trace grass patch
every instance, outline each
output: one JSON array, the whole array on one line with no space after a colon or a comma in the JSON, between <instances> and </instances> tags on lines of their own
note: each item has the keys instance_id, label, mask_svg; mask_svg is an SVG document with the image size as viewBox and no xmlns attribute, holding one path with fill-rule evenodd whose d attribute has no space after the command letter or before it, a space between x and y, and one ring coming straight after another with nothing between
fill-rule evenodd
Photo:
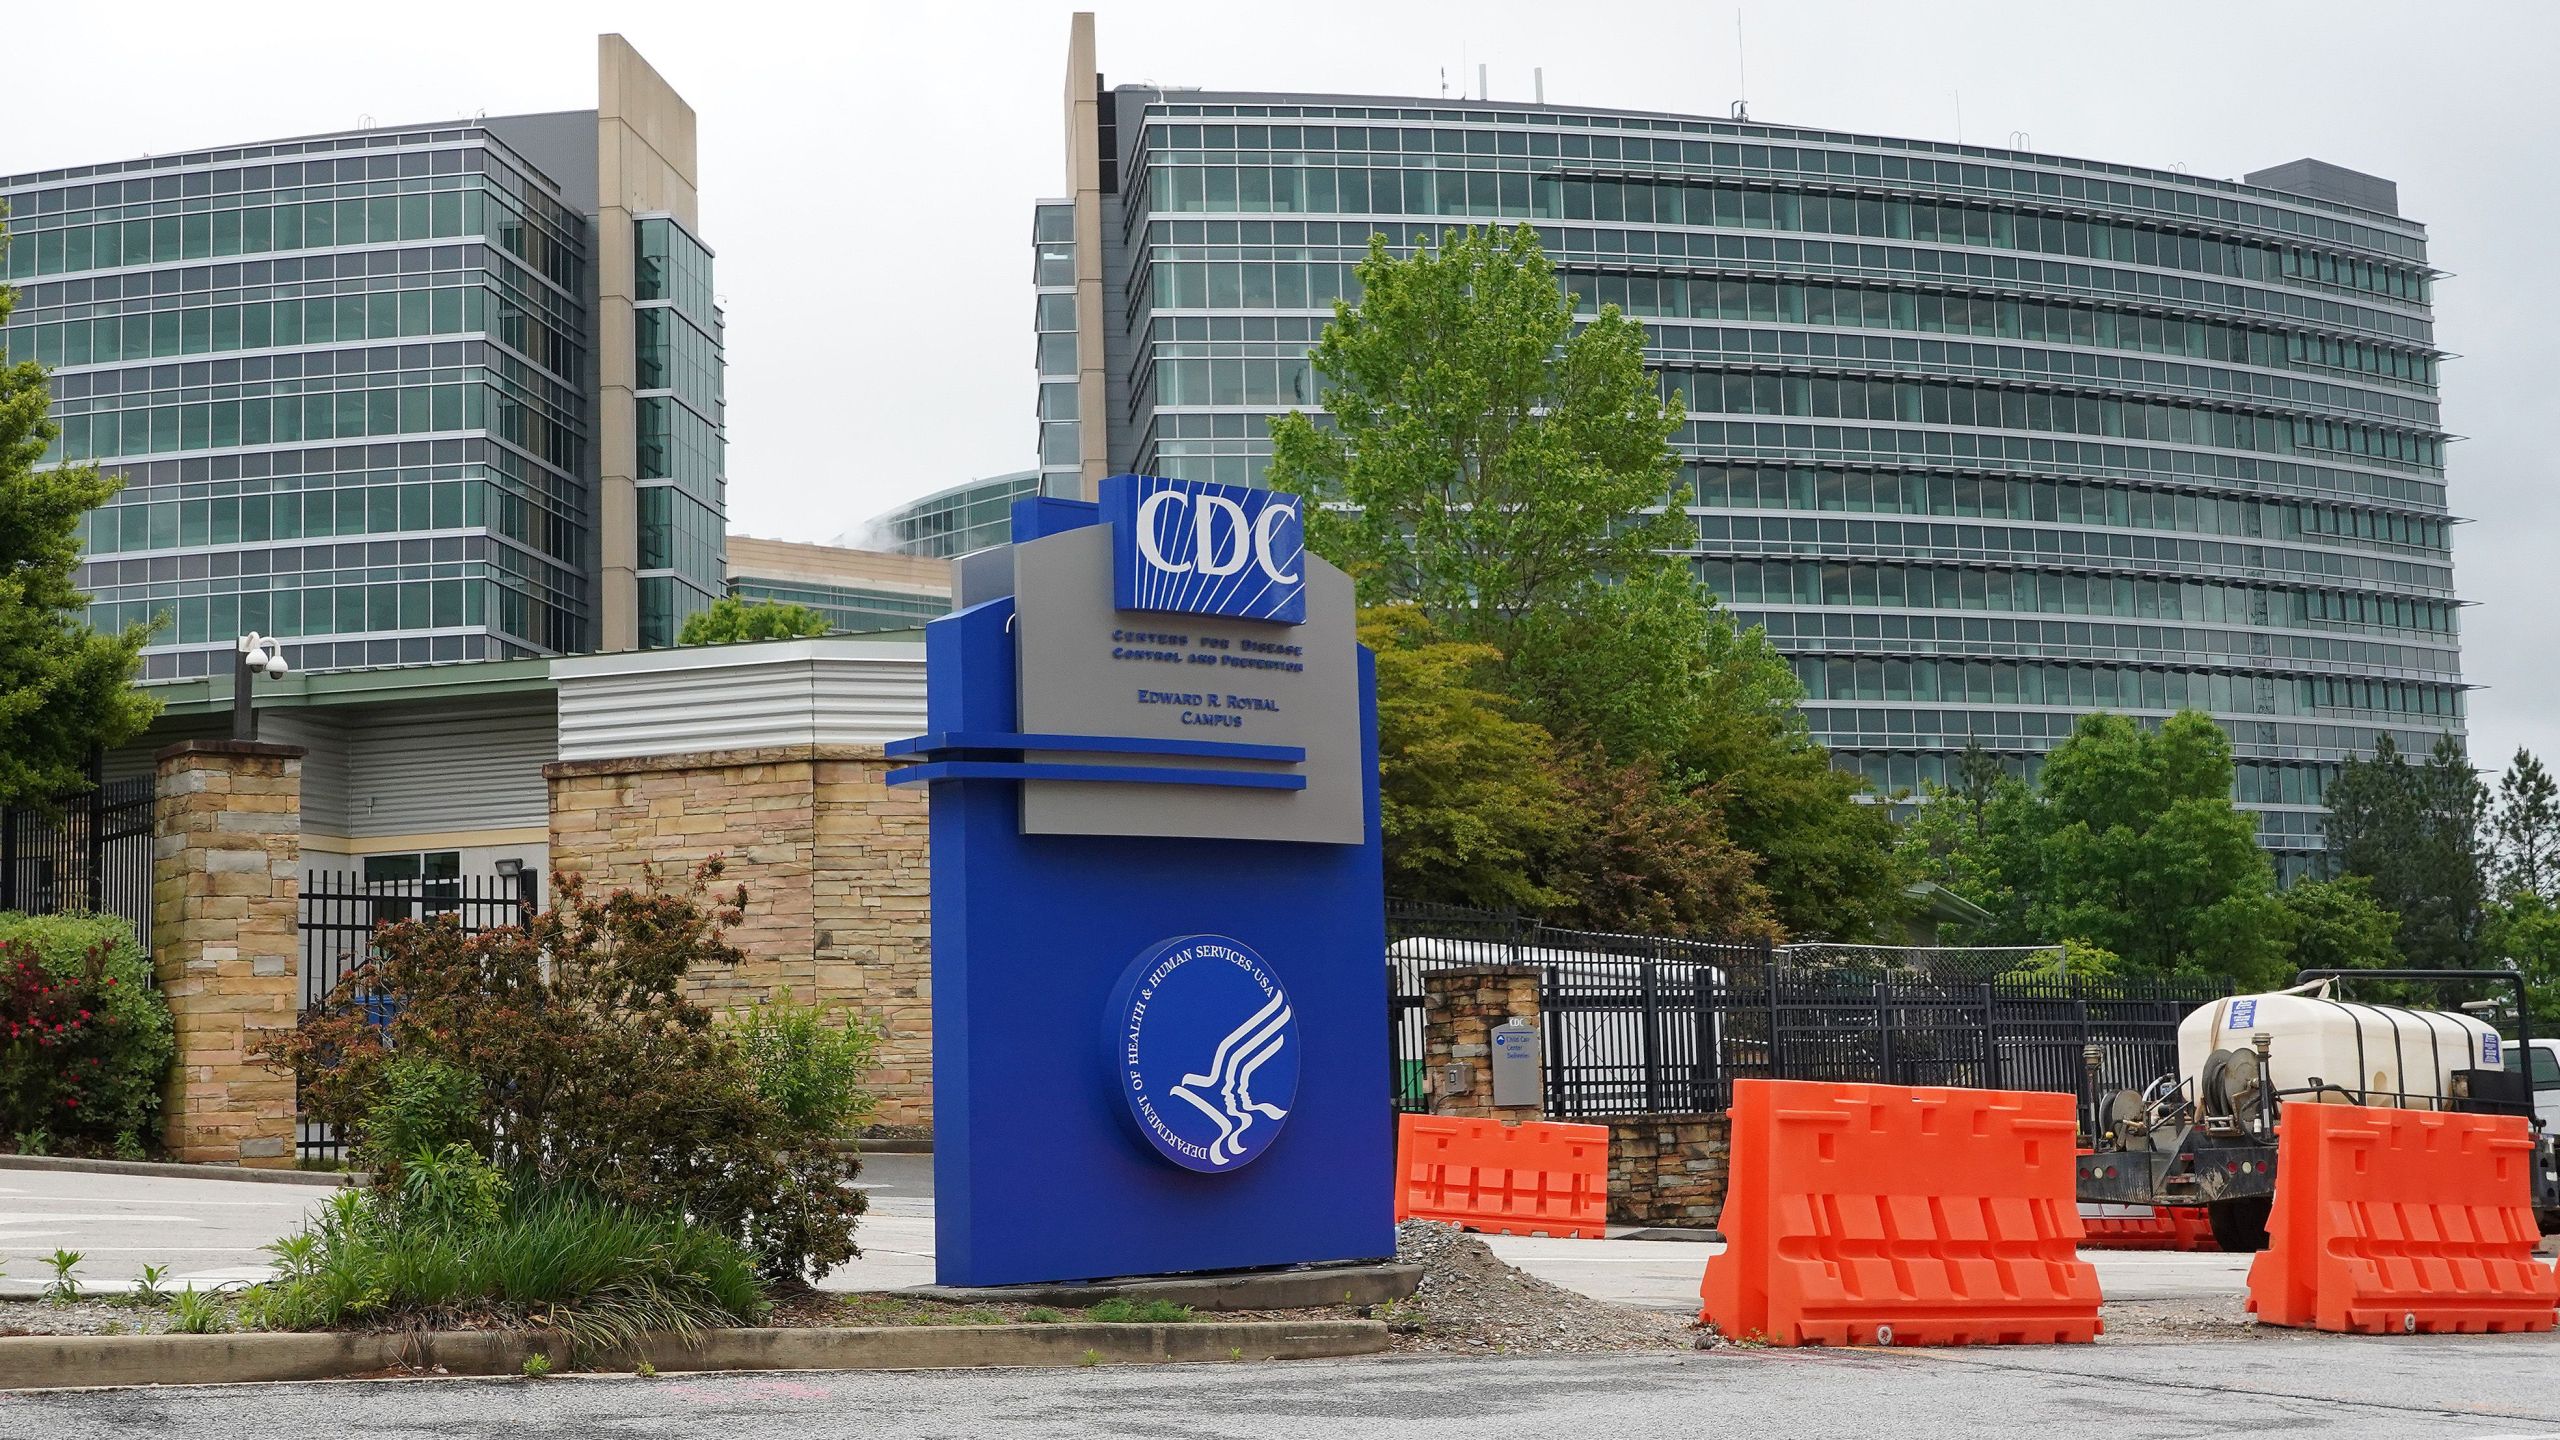
<instances>
[{"instance_id":1,"label":"grass patch","mask_svg":"<svg viewBox=\"0 0 2560 1440\"><path fill-rule=\"evenodd\" d=\"M1098 1302L1086 1311L1087 1319L1103 1323L1173 1324L1193 1322L1197 1317L1191 1307L1160 1299L1138 1303L1120 1297Z\"/></svg>"},{"instance_id":2,"label":"grass patch","mask_svg":"<svg viewBox=\"0 0 2560 1440\"><path fill-rule=\"evenodd\" d=\"M987 1326L1011 1323L1012 1317L1002 1308L984 1305L956 1305L945 1302L876 1294L861 1294L844 1297L820 1316L827 1324L853 1326Z\"/></svg>"},{"instance_id":3,"label":"grass patch","mask_svg":"<svg viewBox=\"0 0 2560 1440\"><path fill-rule=\"evenodd\" d=\"M752 1323L767 1309L764 1287L746 1250L714 1232L569 1192L556 1190L496 1199L485 1208L425 1205L377 1193L340 1192L310 1229L270 1245L283 1274L242 1295L237 1316L243 1328L290 1331L487 1318L538 1322L568 1335L580 1356L627 1351L643 1335L662 1332L688 1338L705 1329Z\"/></svg>"}]
</instances>

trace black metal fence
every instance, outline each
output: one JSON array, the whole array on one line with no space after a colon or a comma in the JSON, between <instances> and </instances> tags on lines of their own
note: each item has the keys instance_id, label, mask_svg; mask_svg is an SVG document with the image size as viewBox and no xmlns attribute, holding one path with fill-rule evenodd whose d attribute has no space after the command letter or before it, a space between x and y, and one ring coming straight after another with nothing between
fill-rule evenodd
<instances>
[{"instance_id":1,"label":"black metal fence","mask_svg":"<svg viewBox=\"0 0 2560 1440\"><path fill-rule=\"evenodd\" d=\"M1428 971L1487 964L1522 965L1538 971L1547 1114L1556 1118L1715 1111L1729 1107L1736 1078L1784 1078L2082 1092L2088 1047L2097 1047L2101 1085L2137 1087L2176 1066L2176 1027L2188 1012L2226 992L2223 987L2075 979L2057 952L1930 947L1722 944L1560 929L1493 913L1391 903L1388 915L1394 1101L1401 1110L1428 1110L1432 1093L1424 1061L1424 976Z\"/></svg>"},{"instance_id":2,"label":"black metal fence","mask_svg":"<svg viewBox=\"0 0 2560 1440\"><path fill-rule=\"evenodd\" d=\"M149 776L99 783L44 805L0 807L0 910L34 914L86 911L118 915L130 922L143 955L150 953L155 780Z\"/></svg>"},{"instance_id":3,"label":"black metal fence","mask_svg":"<svg viewBox=\"0 0 2560 1440\"><path fill-rule=\"evenodd\" d=\"M366 880L356 873L314 872L304 877L300 895L301 999L305 1012L322 1005L350 975L356 975L355 995L367 999L360 968L374 956L373 935L380 926L406 920L451 915L468 935L522 922L528 897L515 878L493 875L430 879ZM303 1156L320 1159L343 1159L344 1141L337 1127L305 1119L298 1125L298 1148Z\"/></svg>"}]
</instances>

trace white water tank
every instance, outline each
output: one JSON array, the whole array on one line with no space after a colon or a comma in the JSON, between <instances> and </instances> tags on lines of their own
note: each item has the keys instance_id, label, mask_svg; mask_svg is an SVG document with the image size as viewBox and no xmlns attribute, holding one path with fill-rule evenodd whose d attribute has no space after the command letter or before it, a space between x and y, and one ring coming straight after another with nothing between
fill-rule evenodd
<instances>
[{"instance_id":1,"label":"white water tank","mask_svg":"<svg viewBox=\"0 0 2560 1440\"><path fill-rule=\"evenodd\" d=\"M2287 1095L2287 1101L2425 1108L2449 1093L2455 1071L2502 1066L2505 1047L2496 1029L2466 1014L2326 999L2324 984L2299 991L2228 997L2192 1012L2181 1024L2179 1034L2180 1074L2195 1086L2208 1057L2217 1050L2250 1050L2256 1034L2270 1035L2269 1070L2277 1092L2305 1090L2318 1081L2324 1088L2316 1095Z\"/></svg>"}]
</instances>

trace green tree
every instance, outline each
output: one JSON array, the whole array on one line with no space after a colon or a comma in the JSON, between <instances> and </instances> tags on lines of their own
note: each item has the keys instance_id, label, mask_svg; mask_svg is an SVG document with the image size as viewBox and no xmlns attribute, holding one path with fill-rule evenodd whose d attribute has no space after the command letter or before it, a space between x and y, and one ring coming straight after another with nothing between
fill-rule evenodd
<instances>
[{"instance_id":1,"label":"green tree","mask_svg":"<svg viewBox=\"0 0 2560 1440\"><path fill-rule=\"evenodd\" d=\"M1719 795L1730 840L1759 857L1758 873L1782 930L1794 940L1858 940L1896 933L1909 904L1904 892L1911 878L1895 857L1896 825L1887 806L1867 802L1864 779L1832 765L1828 753L1810 736L1803 718L1801 681L1757 627L1741 631L1718 623L1698 641L1703 662L1692 682L1698 715L1674 762L1689 786L1712 786Z\"/></svg>"},{"instance_id":2,"label":"green tree","mask_svg":"<svg viewBox=\"0 0 2560 1440\"><path fill-rule=\"evenodd\" d=\"M2293 951L2291 962L2296 969L2386 968L2402 964L2396 941L2400 918L2375 900L2368 876L2347 875L2325 880L2303 878L2282 893L2282 903L2292 919Z\"/></svg>"},{"instance_id":3,"label":"green tree","mask_svg":"<svg viewBox=\"0 0 2560 1440\"><path fill-rule=\"evenodd\" d=\"M1569 898L1550 917L1564 924L1618 932L1703 939L1786 939L1751 853L1735 843L1727 831L1721 796L1709 788L1683 789L1664 775L1656 761L1617 764L1593 752L1584 752L1565 772L1576 810L1566 844L1550 872L1551 883Z\"/></svg>"},{"instance_id":4,"label":"green tree","mask_svg":"<svg viewBox=\"0 0 2560 1440\"><path fill-rule=\"evenodd\" d=\"M832 632L832 624L823 613L801 604L773 601L745 601L730 595L717 600L711 607L688 616L679 632L678 645L698 645L822 637Z\"/></svg>"},{"instance_id":5,"label":"green tree","mask_svg":"<svg viewBox=\"0 0 2560 1440\"><path fill-rule=\"evenodd\" d=\"M2499 783L2492 830L2496 851L2498 892L2505 894L2524 892L2548 897L2560 886L2560 789L2549 772L2529 750L2520 748Z\"/></svg>"},{"instance_id":6,"label":"green tree","mask_svg":"<svg viewBox=\"0 0 2560 1440\"><path fill-rule=\"evenodd\" d=\"M2334 871L2370 877L2374 900L2399 916L2398 949L2410 964L2423 968L2462 968L2476 963L2488 891L2484 837L2488 793L2451 734L2441 736L2424 765L2412 765L2385 734L2369 760L2348 759L2328 791L2327 849Z\"/></svg>"},{"instance_id":7,"label":"green tree","mask_svg":"<svg viewBox=\"0 0 2560 1440\"><path fill-rule=\"evenodd\" d=\"M1478 677L1500 659L1492 646L1445 639L1417 609L1392 605L1362 612L1359 638L1376 653L1382 824L1389 892L1406 899L1543 913L1564 901L1537 878L1564 837L1572 814L1572 801L1555 767L1556 742L1544 728L1514 716L1515 702L1480 685Z\"/></svg>"},{"instance_id":8,"label":"green tree","mask_svg":"<svg viewBox=\"0 0 2560 1440\"><path fill-rule=\"evenodd\" d=\"M2143 970L2233 975L2244 980L2275 978L2287 953L2287 917L2274 895L2272 864L2256 843L2254 820L2231 803L2234 769L2228 737L2200 712L2182 711L2152 732L2115 713L2082 716L2070 737L2048 754L2038 778L2040 879L2028 917L2045 934L2084 936Z\"/></svg>"},{"instance_id":9,"label":"green tree","mask_svg":"<svg viewBox=\"0 0 2560 1440\"><path fill-rule=\"evenodd\" d=\"M1625 876L1650 873L1688 896L1667 909L1694 932L1712 914L1814 936L1859 937L1898 919L1903 903L1886 813L1861 802L1862 781L1833 768L1800 719L1801 684L1760 632L1738 629L1677 553L1692 538L1670 439L1684 408L1644 366L1644 330L1611 306L1581 327L1532 229L1456 232L1400 257L1377 238L1359 267L1363 300L1341 303L1311 359L1325 381L1329 418L1295 413L1273 421L1273 484L1309 497L1309 543L1355 576L1367 605L1409 605L1447 641L1491 647L1478 682L1556 738L1582 826L1623 827L1555 859L1555 890L1632 925L1643 913ZM1637 855L1638 847L1682 844L1698 836L1709 853ZM1738 857L1754 887L1726 885L1723 866ZM1648 813L1666 823L1653 833L1628 822Z\"/></svg>"},{"instance_id":10,"label":"green tree","mask_svg":"<svg viewBox=\"0 0 2560 1440\"><path fill-rule=\"evenodd\" d=\"M2295 920L2276 896L2272 864L2255 842L2254 821L2230 801L2234 772L2229 739L2206 715L2186 710L2152 731L2114 713L2083 716L2070 737L2048 754L2033 784L1978 773L1975 797L1934 789L1904 836L1904 851L1922 873L1991 911L1998 919L1975 943L2041 943L2063 936L2118 956L2126 974L2231 976L2244 983L2270 983L2283 977Z\"/></svg>"},{"instance_id":11,"label":"green tree","mask_svg":"<svg viewBox=\"0 0 2560 1440\"><path fill-rule=\"evenodd\" d=\"M1963 807L1975 833L1980 834L1989 805L2010 776L1997 758L1981 745L1978 737L1969 735L1966 746L1957 758L1954 783L1947 788Z\"/></svg>"},{"instance_id":12,"label":"green tree","mask_svg":"<svg viewBox=\"0 0 2560 1440\"><path fill-rule=\"evenodd\" d=\"M1586 734L1614 756L1665 752L1678 743L1693 712L1689 685L1711 611L1671 550L1689 539L1670 441L1684 408L1643 369L1643 328L1610 305L1577 331L1573 303L1527 225L1507 233L1466 229L1400 258L1377 236L1358 267L1361 303L1341 301L1310 359L1325 380L1329 423L1296 412L1273 420L1272 485L1310 497L1309 544L1356 577L1363 603L1412 603L1448 637L1490 644L1504 655L1509 684L1551 729Z\"/></svg>"},{"instance_id":13,"label":"green tree","mask_svg":"<svg viewBox=\"0 0 2560 1440\"><path fill-rule=\"evenodd\" d=\"M2542 894L2520 890L2489 914L2484 927L2483 948L2494 961L2511 961L2525 976L2535 1033L2546 1036L2560 1032L2560 904Z\"/></svg>"},{"instance_id":14,"label":"green tree","mask_svg":"<svg viewBox=\"0 0 2560 1440\"><path fill-rule=\"evenodd\" d=\"M1944 942L1995 945L2044 944L2053 937L2035 932L2026 915L2040 871L2033 844L2040 823L2035 795L2025 782L2005 774L1960 774L1958 779L1971 787L1956 789L1925 783L1917 806L1897 835L1896 846L1909 875L1939 884L1990 913L1994 919L1979 927L1944 927Z\"/></svg>"},{"instance_id":15,"label":"green tree","mask_svg":"<svg viewBox=\"0 0 2560 1440\"><path fill-rule=\"evenodd\" d=\"M149 626L135 625L116 635L100 635L85 622L87 599L72 582L80 556L79 527L84 516L120 491L123 482L84 464L37 470L59 430L48 418L47 371L31 361L0 365L0 804L45 799L85 785L86 763L93 750L121 745L140 734L158 711L158 702L132 685ZM0 322L5 322L15 302L14 291L0 285ZM7 235L0 231L0 256L6 253Z\"/></svg>"}]
</instances>

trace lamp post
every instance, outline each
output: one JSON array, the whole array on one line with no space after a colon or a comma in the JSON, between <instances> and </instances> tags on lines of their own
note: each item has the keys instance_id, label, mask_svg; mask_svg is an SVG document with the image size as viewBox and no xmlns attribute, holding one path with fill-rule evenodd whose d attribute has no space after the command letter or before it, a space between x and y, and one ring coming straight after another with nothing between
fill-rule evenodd
<instances>
[{"instance_id":1,"label":"lamp post","mask_svg":"<svg viewBox=\"0 0 2560 1440\"><path fill-rule=\"evenodd\" d=\"M252 703L252 683L261 674L272 680L281 680L290 670L277 642L250 631L238 639L234 683L232 732L234 739L255 741L256 737L256 716Z\"/></svg>"}]
</instances>

